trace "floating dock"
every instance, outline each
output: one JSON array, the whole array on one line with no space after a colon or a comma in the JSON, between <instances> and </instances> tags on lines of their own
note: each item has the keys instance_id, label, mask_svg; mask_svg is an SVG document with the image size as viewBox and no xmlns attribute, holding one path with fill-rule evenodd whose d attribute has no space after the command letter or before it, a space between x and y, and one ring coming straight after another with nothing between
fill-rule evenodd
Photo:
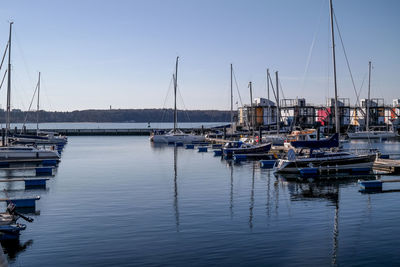
<instances>
[{"instance_id":1,"label":"floating dock","mask_svg":"<svg viewBox=\"0 0 400 267\"><path fill-rule=\"evenodd\" d=\"M370 192L372 193L377 192L381 193L384 192L388 193L393 192L399 192L400 190L398 189L386 190L384 191L382 190L384 182L385 183L399 183L400 181L399 179L394 179L390 180L359 180L358 182L361 188L361 192L369 193Z\"/></svg>"},{"instance_id":2,"label":"floating dock","mask_svg":"<svg viewBox=\"0 0 400 267\"><path fill-rule=\"evenodd\" d=\"M29 197L11 198L0 198L0 201L4 201L8 204L12 203L18 208L35 208L36 206L36 201L40 199L40 196L32 196L34 197Z\"/></svg>"},{"instance_id":3,"label":"floating dock","mask_svg":"<svg viewBox=\"0 0 400 267\"><path fill-rule=\"evenodd\" d=\"M377 159L374 163L373 165L373 169L378 171L382 171L391 174L400 174L400 160L384 159Z\"/></svg>"}]
</instances>

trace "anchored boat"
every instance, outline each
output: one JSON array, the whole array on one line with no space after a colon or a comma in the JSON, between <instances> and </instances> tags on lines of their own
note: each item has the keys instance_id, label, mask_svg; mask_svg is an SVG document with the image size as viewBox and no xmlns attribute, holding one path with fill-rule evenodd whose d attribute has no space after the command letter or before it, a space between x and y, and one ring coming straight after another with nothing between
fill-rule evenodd
<instances>
[{"instance_id":1,"label":"anchored boat","mask_svg":"<svg viewBox=\"0 0 400 267\"><path fill-rule=\"evenodd\" d=\"M225 157L232 157L234 153L235 154L254 154L258 153L259 154L264 153L268 153L271 148L272 144L271 143L259 144L254 145L240 141L231 141L227 143L226 143L222 150Z\"/></svg>"},{"instance_id":2,"label":"anchored boat","mask_svg":"<svg viewBox=\"0 0 400 267\"><path fill-rule=\"evenodd\" d=\"M156 132L151 135L150 140L151 141L155 143L168 143L166 144L180 142L185 143L189 143L204 142L205 140L205 136L184 133L181 131L177 129L177 110L176 101L177 85L178 63L179 57L176 58L176 63L175 74L173 75L174 87L174 129L167 133L158 133Z\"/></svg>"},{"instance_id":3,"label":"anchored boat","mask_svg":"<svg viewBox=\"0 0 400 267\"><path fill-rule=\"evenodd\" d=\"M326 151L326 149L337 148L339 144L338 134L334 134L330 139L317 141L296 141L291 143L292 146L296 148L300 148L300 151L297 156L293 149L289 150L287 159L278 159L274 167L274 171L281 173L301 173L304 168L315 173L330 172L338 172L346 170L358 169L362 168L371 169L378 154L374 153L357 154L349 152L339 151Z\"/></svg>"}]
</instances>

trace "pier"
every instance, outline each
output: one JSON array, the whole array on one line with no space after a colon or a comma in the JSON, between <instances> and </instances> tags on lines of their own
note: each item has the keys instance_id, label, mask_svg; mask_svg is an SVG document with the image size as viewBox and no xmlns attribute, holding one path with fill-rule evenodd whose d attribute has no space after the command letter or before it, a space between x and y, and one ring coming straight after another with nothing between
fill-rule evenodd
<instances>
[{"instance_id":1,"label":"pier","mask_svg":"<svg viewBox=\"0 0 400 267\"><path fill-rule=\"evenodd\" d=\"M55 132L62 135L71 136L150 136L151 133L155 131L163 131L167 132L171 130L171 128L159 129L161 128L124 128L118 129L113 129L41 129L41 131L46 132ZM209 131L214 128L207 128L180 128L181 131L189 133L191 132L195 132L200 134L203 131ZM36 134L36 129L26 129L24 133L31 134ZM12 134L15 130L11 130ZM17 132L19 133L19 129Z\"/></svg>"},{"instance_id":2,"label":"pier","mask_svg":"<svg viewBox=\"0 0 400 267\"><path fill-rule=\"evenodd\" d=\"M399 174L400 172L400 160L384 159L377 159L374 163L373 167L375 170L382 171L386 172L390 174Z\"/></svg>"}]
</instances>

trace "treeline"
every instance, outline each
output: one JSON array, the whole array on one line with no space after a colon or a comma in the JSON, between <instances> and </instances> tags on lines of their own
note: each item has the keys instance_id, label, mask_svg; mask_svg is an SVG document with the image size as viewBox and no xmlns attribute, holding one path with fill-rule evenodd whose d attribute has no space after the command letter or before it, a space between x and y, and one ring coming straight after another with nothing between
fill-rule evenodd
<instances>
[{"instance_id":1,"label":"treeline","mask_svg":"<svg viewBox=\"0 0 400 267\"><path fill-rule=\"evenodd\" d=\"M39 122L173 122L174 113L172 109L111 109L109 110L86 110L66 112L61 112L39 111ZM187 110L189 111L178 110L178 122L226 122L230 121L230 111L208 110ZM19 110L11 110L11 123L36 122L37 113L32 111L27 112ZM5 110L0 110L0 120L4 123L6 116Z\"/></svg>"}]
</instances>

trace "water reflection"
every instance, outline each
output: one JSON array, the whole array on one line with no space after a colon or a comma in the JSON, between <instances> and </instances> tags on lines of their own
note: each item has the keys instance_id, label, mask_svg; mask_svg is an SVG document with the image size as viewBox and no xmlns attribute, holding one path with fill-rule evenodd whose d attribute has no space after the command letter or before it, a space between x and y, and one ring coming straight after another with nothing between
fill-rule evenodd
<instances>
[{"instance_id":1,"label":"water reflection","mask_svg":"<svg viewBox=\"0 0 400 267\"><path fill-rule=\"evenodd\" d=\"M290 195L291 201L304 201L325 200L329 202L334 208L334 218L333 225L332 242L332 246L331 265L336 266L337 264L338 241L339 235L339 223L340 191L340 187L347 184L352 184L356 182L356 179L349 178L349 179L336 181L338 180L331 181L321 180L296 181L287 180L284 175L277 175L277 179L280 180L285 181ZM381 176L369 175L361 178L363 179L377 179Z\"/></svg>"},{"instance_id":2,"label":"water reflection","mask_svg":"<svg viewBox=\"0 0 400 267\"><path fill-rule=\"evenodd\" d=\"M233 166L232 161L229 162L230 170L230 214L232 220L233 214Z\"/></svg>"},{"instance_id":3,"label":"water reflection","mask_svg":"<svg viewBox=\"0 0 400 267\"><path fill-rule=\"evenodd\" d=\"M179 216L178 199L178 193L177 174L177 170L178 152L178 148L176 147L174 147L174 206L176 225L176 231L179 232Z\"/></svg>"},{"instance_id":4,"label":"water reflection","mask_svg":"<svg viewBox=\"0 0 400 267\"><path fill-rule=\"evenodd\" d=\"M291 198L292 201L318 200L323 199L329 201L335 208L334 212L334 216L332 242L332 247L331 264L336 267L337 263L338 240L339 234L339 214L340 186L341 182L334 182L319 181L315 182L307 182L303 183L299 182L294 182L288 183L288 186ZM348 181L341 183L349 183Z\"/></svg>"},{"instance_id":5,"label":"water reflection","mask_svg":"<svg viewBox=\"0 0 400 267\"><path fill-rule=\"evenodd\" d=\"M23 243L22 244L20 240L8 240L4 241L1 241L1 244L3 248L5 254L7 254L9 260L13 260L22 252L23 252L29 247L33 244L33 240L29 240Z\"/></svg>"},{"instance_id":6,"label":"water reflection","mask_svg":"<svg viewBox=\"0 0 400 267\"><path fill-rule=\"evenodd\" d=\"M249 226L252 231L253 225L253 218L254 200L254 192L255 168L255 164L252 164L252 177L251 190L250 197L249 214Z\"/></svg>"},{"instance_id":7,"label":"water reflection","mask_svg":"<svg viewBox=\"0 0 400 267\"><path fill-rule=\"evenodd\" d=\"M266 194L267 198L266 203L266 209L267 217L270 217L271 195L271 177L271 171L268 171L267 174L267 190Z\"/></svg>"}]
</instances>

